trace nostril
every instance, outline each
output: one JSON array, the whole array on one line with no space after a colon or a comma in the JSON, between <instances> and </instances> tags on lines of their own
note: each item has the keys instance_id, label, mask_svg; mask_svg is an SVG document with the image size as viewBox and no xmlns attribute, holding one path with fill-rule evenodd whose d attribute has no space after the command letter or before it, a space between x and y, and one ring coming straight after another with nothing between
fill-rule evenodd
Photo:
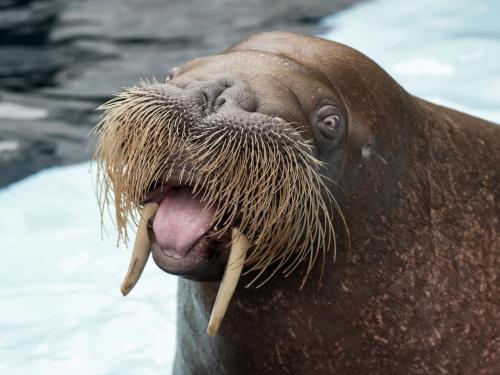
<instances>
[{"instance_id":1,"label":"nostril","mask_svg":"<svg viewBox=\"0 0 500 375\"><path fill-rule=\"evenodd\" d=\"M207 114L214 112L226 103L226 97L222 95L227 88L227 85L218 85L216 86L211 86L205 87L200 90L203 96L203 103L202 107L203 111Z\"/></svg>"},{"instance_id":2,"label":"nostril","mask_svg":"<svg viewBox=\"0 0 500 375\"><path fill-rule=\"evenodd\" d=\"M226 103L226 101L225 97L221 96L219 96L216 100L214 107L214 110L216 110Z\"/></svg>"},{"instance_id":3,"label":"nostril","mask_svg":"<svg viewBox=\"0 0 500 375\"><path fill-rule=\"evenodd\" d=\"M203 111L206 111L209 106L209 97L207 93L203 90L202 89L203 99L204 99L203 102L202 107Z\"/></svg>"}]
</instances>

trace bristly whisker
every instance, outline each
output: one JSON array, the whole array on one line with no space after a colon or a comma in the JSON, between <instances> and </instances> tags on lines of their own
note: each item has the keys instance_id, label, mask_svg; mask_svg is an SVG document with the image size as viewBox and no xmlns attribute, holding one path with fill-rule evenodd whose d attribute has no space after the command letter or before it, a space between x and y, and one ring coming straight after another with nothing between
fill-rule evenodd
<instances>
[{"instance_id":1,"label":"bristly whisker","mask_svg":"<svg viewBox=\"0 0 500 375\"><path fill-rule=\"evenodd\" d=\"M304 262L307 266L304 282L319 258L325 261L325 253L331 246L335 258L336 236L330 213L336 209L347 227L339 206L327 188L320 169L325 165L313 155L313 144L303 136L305 127L274 117L253 113L251 120L214 114L203 118L199 106L181 95L167 95L155 84L146 84L122 92L99 108L105 112L95 131L99 138L96 154L98 178L97 193L103 215L106 206L114 203L116 223L121 240L127 240L127 227L138 222L138 209L146 191L154 186L174 177L180 182L191 185L205 206L217 206L212 225L218 227L217 232L224 233L237 223L252 245L245 260L248 272L256 271L256 276L248 285L261 285L278 271L288 274ZM274 266L270 276L264 271Z\"/></svg>"}]
</instances>

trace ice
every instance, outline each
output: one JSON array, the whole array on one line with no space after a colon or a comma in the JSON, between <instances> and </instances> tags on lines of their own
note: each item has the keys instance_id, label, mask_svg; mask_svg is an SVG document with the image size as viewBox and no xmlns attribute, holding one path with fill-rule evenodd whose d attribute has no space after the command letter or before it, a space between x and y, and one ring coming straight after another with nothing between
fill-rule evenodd
<instances>
[{"instance_id":1,"label":"ice","mask_svg":"<svg viewBox=\"0 0 500 375\"><path fill-rule=\"evenodd\" d=\"M119 285L128 265L130 250L115 247L116 233L111 225L107 226L110 236L101 240L99 215L89 173L89 163L81 165L44 171L0 191L0 374L121 374L149 374L168 373L172 365L175 345L176 297L176 278L163 273L150 261L140 281L127 298L120 296ZM403 2L392 0L382 0L361 4L325 20L332 29L326 36L353 46L373 58L412 93L500 123L500 24L495 17L500 13L500 2L492 1L471 2L451 0ZM0 116L11 117L27 108L0 107ZM24 112L27 117L43 116L43 112Z\"/></svg>"},{"instance_id":2,"label":"ice","mask_svg":"<svg viewBox=\"0 0 500 375\"><path fill-rule=\"evenodd\" d=\"M500 12L500 2L492 0L477 1L473 3L465 0L421 0L410 2L403 2L395 0L378 0L359 4L342 12L326 18L322 22L331 29L323 37L349 45L366 54L380 65L411 93L443 105L467 112L491 121L500 122L500 23L498 19Z\"/></svg>"},{"instance_id":3,"label":"ice","mask_svg":"<svg viewBox=\"0 0 500 375\"><path fill-rule=\"evenodd\" d=\"M89 172L89 163L44 171L0 191L0 236L2 240L0 270L0 374L88 374L165 373L172 364L174 349L176 305L176 278L160 271L151 260L144 272L144 276L126 299L120 295L119 287L128 265L130 250L116 247L115 233L111 224L106 225L112 235L101 240L100 219Z\"/></svg>"}]
</instances>

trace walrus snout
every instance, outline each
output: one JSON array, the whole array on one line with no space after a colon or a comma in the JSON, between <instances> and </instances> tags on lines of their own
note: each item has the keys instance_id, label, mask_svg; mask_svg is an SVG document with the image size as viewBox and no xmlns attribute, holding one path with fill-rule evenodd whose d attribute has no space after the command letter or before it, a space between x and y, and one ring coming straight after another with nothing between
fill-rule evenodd
<instances>
[{"instance_id":1,"label":"walrus snout","mask_svg":"<svg viewBox=\"0 0 500 375\"><path fill-rule=\"evenodd\" d=\"M233 111L255 112L258 107L258 101L256 95L245 81L239 78L233 77L221 77L204 79L196 78L187 78L182 75L178 77L167 81L163 88L166 94L175 95L180 91L183 96L196 103L202 110L203 115L207 116L212 114L221 109Z\"/></svg>"},{"instance_id":2,"label":"walrus snout","mask_svg":"<svg viewBox=\"0 0 500 375\"><path fill-rule=\"evenodd\" d=\"M146 259L151 249L156 264L166 272L200 281L219 280L227 269L232 246L238 243L233 235L235 227L245 238L245 256L240 263L252 277L248 287L258 280L261 285L279 271L289 274L308 258L305 280L322 251L318 244L325 244L327 250L334 239L334 230L328 215L333 203L326 190L320 170L323 164L315 157L313 140L304 137L302 126L276 110L279 100L286 90L269 101L256 100L259 87L251 87L250 77L233 77L215 70L208 74L179 72L165 83L147 82L125 90L100 108L106 111L98 128L99 142L96 156L99 162L101 179L98 183L103 205L114 201L117 226L123 239L127 239L127 226L131 223L148 228L139 259ZM164 187L165 191L152 202L147 199L152 190ZM144 210L148 203L156 203L154 215ZM135 276L127 284L135 282Z\"/></svg>"}]
</instances>

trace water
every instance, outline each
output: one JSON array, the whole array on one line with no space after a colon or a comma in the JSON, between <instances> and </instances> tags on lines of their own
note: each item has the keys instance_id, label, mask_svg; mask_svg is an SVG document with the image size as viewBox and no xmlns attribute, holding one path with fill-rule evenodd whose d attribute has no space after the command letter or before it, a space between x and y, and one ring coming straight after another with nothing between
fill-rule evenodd
<instances>
[{"instance_id":1,"label":"water","mask_svg":"<svg viewBox=\"0 0 500 375\"><path fill-rule=\"evenodd\" d=\"M119 284L127 267L129 251L115 247L113 226L108 226L111 236L101 241L99 218L89 174L89 164L47 170L0 191L0 236L1 240L0 285L0 374L148 374L167 373L172 364L175 344L175 303L176 279L158 270L152 262L148 265L140 282L125 300L119 293ZM326 36L353 46L373 58L411 92L432 100L500 123L500 22L496 21L500 13L500 1L478 1L472 5L465 1L418 1L404 3L393 0L381 0L360 5L323 21L333 29ZM10 117L16 108L8 107Z\"/></svg>"}]
</instances>

